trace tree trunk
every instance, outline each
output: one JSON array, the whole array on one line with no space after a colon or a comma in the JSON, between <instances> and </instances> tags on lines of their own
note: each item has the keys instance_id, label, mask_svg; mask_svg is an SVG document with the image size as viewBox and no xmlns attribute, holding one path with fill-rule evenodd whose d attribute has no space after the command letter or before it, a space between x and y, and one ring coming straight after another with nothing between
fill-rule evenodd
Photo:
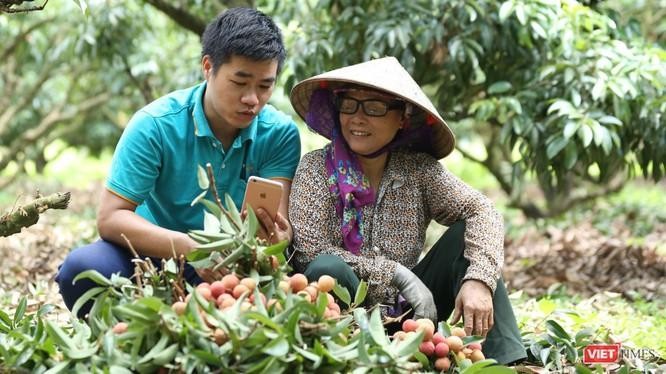
<instances>
[{"instance_id":1,"label":"tree trunk","mask_svg":"<svg viewBox=\"0 0 666 374\"><path fill-rule=\"evenodd\" d=\"M20 232L23 227L28 227L38 222L40 214L49 209L66 209L70 200L71 194L67 192L65 193L55 193L45 197L40 197L25 205L19 207L11 212L0 217L0 237L5 237Z\"/></svg>"}]
</instances>

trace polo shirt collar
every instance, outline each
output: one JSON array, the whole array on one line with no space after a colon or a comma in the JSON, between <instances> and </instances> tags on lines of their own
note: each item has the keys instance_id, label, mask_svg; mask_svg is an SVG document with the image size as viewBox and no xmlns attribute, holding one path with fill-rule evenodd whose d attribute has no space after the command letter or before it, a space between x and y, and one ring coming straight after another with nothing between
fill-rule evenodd
<instances>
[{"instance_id":1,"label":"polo shirt collar","mask_svg":"<svg viewBox=\"0 0 666 374\"><path fill-rule=\"evenodd\" d=\"M204 94L208 83L205 80L196 90L194 94L194 105L192 114L194 121L194 127L195 135L199 137L208 137L215 138L205 114L203 103ZM258 118L261 114L261 111L253 120L249 126L241 130L231 146L235 148L241 147L247 141L254 141L256 137L258 122Z\"/></svg>"},{"instance_id":2,"label":"polo shirt collar","mask_svg":"<svg viewBox=\"0 0 666 374\"><path fill-rule=\"evenodd\" d=\"M203 97L206 89L207 83L205 80L195 91L194 96L194 105L192 115L194 122L194 131L196 136L201 137L215 137L209 125L207 118L206 119L203 103Z\"/></svg>"}]
</instances>

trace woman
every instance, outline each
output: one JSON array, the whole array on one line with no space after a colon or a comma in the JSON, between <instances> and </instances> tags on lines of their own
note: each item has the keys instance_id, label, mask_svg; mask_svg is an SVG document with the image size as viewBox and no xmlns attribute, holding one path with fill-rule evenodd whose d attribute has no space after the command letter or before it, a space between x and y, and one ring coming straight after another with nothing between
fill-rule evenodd
<instances>
[{"instance_id":1,"label":"woman","mask_svg":"<svg viewBox=\"0 0 666 374\"><path fill-rule=\"evenodd\" d=\"M455 308L453 324L463 317L466 332L485 336L484 353L502 363L509 363L526 357L505 287L500 278L503 259L503 221L490 200L449 173L437 160L449 154L454 148L455 137L422 90L395 58L387 57L331 71L305 80L296 85L290 94L291 104L312 130L332 141L325 148L308 153L301 160L293 182L289 213L294 232L294 267L313 280L328 273L353 292L362 278L369 284L367 304L396 305L398 293L412 306L415 318L428 318L434 321L445 320ZM428 225L431 219L450 227L420 262Z\"/></svg>"}]
</instances>

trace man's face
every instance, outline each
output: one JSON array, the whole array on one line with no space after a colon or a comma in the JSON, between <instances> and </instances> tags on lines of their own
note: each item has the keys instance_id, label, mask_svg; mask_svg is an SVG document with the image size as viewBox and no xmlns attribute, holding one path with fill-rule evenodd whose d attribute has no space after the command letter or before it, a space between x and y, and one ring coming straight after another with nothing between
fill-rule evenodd
<instances>
[{"instance_id":1,"label":"man's face","mask_svg":"<svg viewBox=\"0 0 666 374\"><path fill-rule=\"evenodd\" d=\"M214 75L212 61L207 55L202 58L202 69L207 82L207 86L204 98L204 109L209 122L216 135L237 133L237 130L247 127L271 97L275 85L278 64L277 60L256 61L242 56L232 56L229 61L219 66Z\"/></svg>"}]
</instances>

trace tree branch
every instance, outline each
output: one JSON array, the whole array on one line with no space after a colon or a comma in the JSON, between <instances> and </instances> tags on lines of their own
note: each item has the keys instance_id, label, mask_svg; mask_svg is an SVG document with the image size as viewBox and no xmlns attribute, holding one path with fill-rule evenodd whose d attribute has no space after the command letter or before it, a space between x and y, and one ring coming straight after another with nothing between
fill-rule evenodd
<instances>
[{"instance_id":1,"label":"tree branch","mask_svg":"<svg viewBox=\"0 0 666 374\"><path fill-rule=\"evenodd\" d=\"M125 71L134 85L139 89L146 103L147 104L153 101L154 99L151 88L146 79L141 81L132 73L131 69L131 65L130 65L126 55L120 54L121 59L123 63Z\"/></svg>"},{"instance_id":2,"label":"tree branch","mask_svg":"<svg viewBox=\"0 0 666 374\"><path fill-rule=\"evenodd\" d=\"M105 103L111 96L107 93L102 93L78 104L79 105L68 106L68 113L62 113L61 110L68 103L63 102L42 119L36 127L25 132L22 137L15 140L10 146L6 154L10 155L14 155L24 148L49 132L60 122L71 120L78 115L91 110ZM4 169L13 158L9 157L0 158L0 170Z\"/></svg>"},{"instance_id":3,"label":"tree branch","mask_svg":"<svg viewBox=\"0 0 666 374\"><path fill-rule=\"evenodd\" d=\"M71 195L68 191L65 193L57 193L44 197L40 197L25 205L19 207L14 212L8 213L0 217L0 237L5 237L20 232L23 227L28 227L38 222L40 214L49 209L66 209L69 203Z\"/></svg>"},{"instance_id":4,"label":"tree branch","mask_svg":"<svg viewBox=\"0 0 666 374\"><path fill-rule=\"evenodd\" d=\"M33 24L19 34L15 36L13 40L10 44L6 46L0 55L0 61L6 60L9 55L13 53L20 43L25 41L29 33L49 23L55 19L55 17L49 17L51 18L44 19Z\"/></svg>"},{"instance_id":5,"label":"tree branch","mask_svg":"<svg viewBox=\"0 0 666 374\"><path fill-rule=\"evenodd\" d=\"M51 73L57 65L49 63L43 65L39 76L33 85L22 97L22 100L17 104L6 109L2 115L0 115L0 134L2 134L10 121L16 114L28 106L33 101L35 97L40 91L44 83L52 77Z\"/></svg>"},{"instance_id":6,"label":"tree branch","mask_svg":"<svg viewBox=\"0 0 666 374\"><path fill-rule=\"evenodd\" d=\"M159 10L165 14L179 25L201 37L207 24L208 23L193 14L182 8L172 5L165 1L161 0L146 0L144 1Z\"/></svg>"}]
</instances>

